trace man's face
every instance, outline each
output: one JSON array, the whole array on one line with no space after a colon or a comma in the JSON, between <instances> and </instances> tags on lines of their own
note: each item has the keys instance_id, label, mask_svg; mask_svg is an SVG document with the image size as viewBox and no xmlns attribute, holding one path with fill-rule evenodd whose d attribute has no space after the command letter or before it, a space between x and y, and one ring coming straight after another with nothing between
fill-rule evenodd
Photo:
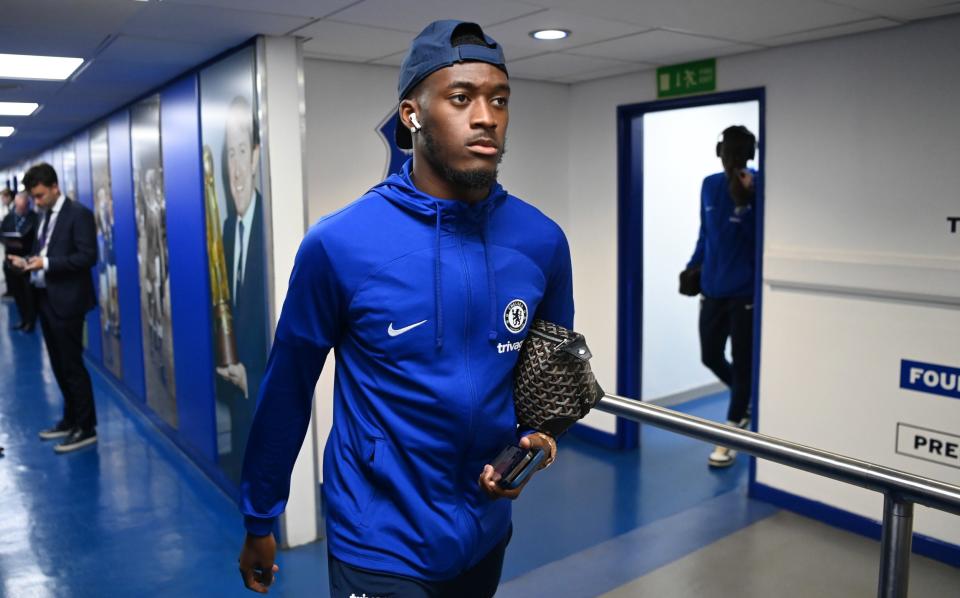
<instances>
[{"instance_id":1,"label":"man's face","mask_svg":"<svg viewBox=\"0 0 960 598\"><path fill-rule=\"evenodd\" d=\"M53 207L60 195L58 184L54 183L51 187L43 184L37 184L28 191L33 198L39 208L46 209Z\"/></svg>"},{"instance_id":2,"label":"man's face","mask_svg":"<svg viewBox=\"0 0 960 598\"><path fill-rule=\"evenodd\" d=\"M420 84L424 87L416 94L420 104L419 117L423 127L420 133L424 158L439 172L456 185L471 188L487 187L496 181L497 167L505 151L505 136L509 120L508 103L510 92L506 73L491 64L479 62L457 63L433 73Z\"/></svg>"},{"instance_id":3,"label":"man's face","mask_svg":"<svg viewBox=\"0 0 960 598\"><path fill-rule=\"evenodd\" d=\"M230 191L238 216L242 217L246 212L252 198L252 192L254 181L255 166L259 158L259 147L252 147L252 115L241 106L233 106L230 110L226 127L227 166Z\"/></svg>"},{"instance_id":4,"label":"man's face","mask_svg":"<svg viewBox=\"0 0 960 598\"><path fill-rule=\"evenodd\" d=\"M29 208L28 199L27 195L18 195L14 201L14 206L15 212L18 216L22 216L26 214Z\"/></svg>"},{"instance_id":5,"label":"man's face","mask_svg":"<svg viewBox=\"0 0 960 598\"><path fill-rule=\"evenodd\" d=\"M748 140L744 139L735 138L721 144L721 160L725 171L731 171L745 168L747 160L743 157L748 151L750 144Z\"/></svg>"}]
</instances>

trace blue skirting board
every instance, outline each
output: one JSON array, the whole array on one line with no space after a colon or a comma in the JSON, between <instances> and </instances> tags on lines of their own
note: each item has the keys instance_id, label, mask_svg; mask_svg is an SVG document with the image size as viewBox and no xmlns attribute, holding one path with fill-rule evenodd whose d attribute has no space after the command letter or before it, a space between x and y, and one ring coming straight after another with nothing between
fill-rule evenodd
<instances>
[{"instance_id":1,"label":"blue skirting board","mask_svg":"<svg viewBox=\"0 0 960 598\"><path fill-rule=\"evenodd\" d=\"M880 541L882 526L881 521L872 519L817 501L805 498L756 482L751 482L749 489L749 497L765 501L782 508L823 522L829 525L875 539ZM914 532L912 549L914 553L940 561L956 567L960 567L960 546Z\"/></svg>"}]
</instances>

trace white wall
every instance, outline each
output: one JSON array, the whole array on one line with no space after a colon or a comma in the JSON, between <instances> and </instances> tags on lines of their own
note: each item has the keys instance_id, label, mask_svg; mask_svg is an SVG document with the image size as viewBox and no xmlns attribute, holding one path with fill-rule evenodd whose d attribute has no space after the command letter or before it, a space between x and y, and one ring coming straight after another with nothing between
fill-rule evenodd
<instances>
[{"instance_id":1,"label":"white wall","mask_svg":"<svg viewBox=\"0 0 960 598\"><path fill-rule=\"evenodd\" d=\"M323 215L342 207L382 180L389 155L388 150L376 129L387 115L395 112L398 68L337 62L306 58L305 62L308 192L311 223ZM568 182L567 163L569 86L513 79L511 83L510 122L507 137L507 153L501 166L499 180L509 192L535 205L565 228L567 222Z\"/></svg>"},{"instance_id":2,"label":"white wall","mask_svg":"<svg viewBox=\"0 0 960 598\"><path fill-rule=\"evenodd\" d=\"M643 117L643 320L641 398L646 401L677 395L684 395L717 383L715 375L701 364L698 328L699 300L678 294L678 275L693 254L700 226L700 195L703 178L722 170L722 165L715 151L718 136L729 125L743 125L759 136L759 104L751 101L648 113ZM755 160L747 165L757 168Z\"/></svg>"},{"instance_id":3,"label":"white wall","mask_svg":"<svg viewBox=\"0 0 960 598\"><path fill-rule=\"evenodd\" d=\"M387 147L377 131L384 118L395 111L398 68L335 62L307 58L305 62L307 192L310 222L351 202L383 178L389 155ZM501 166L499 180L508 191L536 206L566 230L570 228L568 208L569 87L564 85L515 80L511 81L510 122L507 137L507 153ZM333 358L331 353L318 385L316 409L320 447L324 445L332 420Z\"/></svg>"},{"instance_id":4,"label":"white wall","mask_svg":"<svg viewBox=\"0 0 960 598\"><path fill-rule=\"evenodd\" d=\"M261 154L266 175L263 183L268 184L271 211L267 222L271 233L273 294L270 300L275 326L287 289L287 285L300 239L305 228L305 212L302 199L305 195L302 157L304 136L303 99L299 41L292 37L260 37L257 48L259 80L262 113L261 128L265 151ZM289 502L281 519L282 539L285 547L292 547L317 540L317 489L314 430L312 425L299 452L291 478Z\"/></svg>"},{"instance_id":5,"label":"white wall","mask_svg":"<svg viewBox=\"0 0 960 598\"><path fill-rule=\"evenodd\" d=\"M960 123L954 106L960 94L960 69L949 67L960 59L960 18L928 21L878 32L717 59L719 91L765 86L767 93L765 187L766 195L763 329L759 419L760 431L789 439L813 440L857 457L960 484L960 470L895 455L894 428L898 417L916 425L958 433L960 402L896 389L899 371L891 371L896 356L959 366L960 249L955 235L949 236L945 216L956 215L960 180ZM570 235L577 278L578 327L590 338L601 382L615 380L616 240L616 105L655 100L654 72L579 84L572 88L571 169ZM759 462L758 482L877 519L881 516L876 495ZM918 510L916 530L950 542L960 543L960 518Z\"/></svg>"}]
</instances>

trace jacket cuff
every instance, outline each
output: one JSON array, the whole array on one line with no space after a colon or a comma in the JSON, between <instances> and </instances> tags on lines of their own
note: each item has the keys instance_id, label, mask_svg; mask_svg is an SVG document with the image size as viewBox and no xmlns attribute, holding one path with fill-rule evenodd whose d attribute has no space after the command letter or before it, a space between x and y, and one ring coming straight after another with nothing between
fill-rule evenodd
<instances>
[{"instance_id":1,"label":"jacket cuff","mask_svg":"<svg viewBox=\"0 0 960 598\"><path fill-rule=\"evenodd\" d=\"M257 536L266 536L272 533L275 525L276 517L266 518L257 517L249 515L244 515L244 525L248 533Z\"/></svg>"}]
</instances>

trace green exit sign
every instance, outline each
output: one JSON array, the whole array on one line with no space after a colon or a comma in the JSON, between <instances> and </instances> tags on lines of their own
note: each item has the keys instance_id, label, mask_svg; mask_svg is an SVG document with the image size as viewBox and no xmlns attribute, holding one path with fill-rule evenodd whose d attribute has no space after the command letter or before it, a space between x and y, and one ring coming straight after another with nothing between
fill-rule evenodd
<instances>
[{"instance_id":1,"label":"green exit sign","mask_svg":"<svg viewBox=\"0 0 960 598\"><path fill-rule=\"evenodd\" d=\"M657 68L657 97L661 98L698 93L713 91L716 89L716 59L711 59Z\"/></svg>"}]
</instances>

